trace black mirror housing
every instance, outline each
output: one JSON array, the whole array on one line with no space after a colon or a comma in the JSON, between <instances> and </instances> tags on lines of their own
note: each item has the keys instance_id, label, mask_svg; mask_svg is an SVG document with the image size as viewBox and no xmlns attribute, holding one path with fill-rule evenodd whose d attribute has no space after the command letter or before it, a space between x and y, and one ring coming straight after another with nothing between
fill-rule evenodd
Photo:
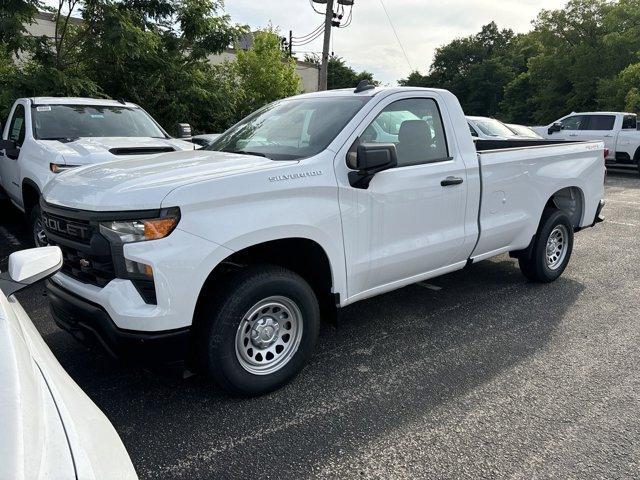
<instances>
[{"instance_id":1,"label":"black mirror housing","mask_svg":"<svg viewBox=\"0 0 640 480\"><path fill-rule=\"evenodd\" d=\"M177 123L178 138L191 138L192 136L192 132L191 125L188 123Z\"/></svg>"},{"instance_id":2,"label":"black mirror housing","mask_svg":"<svg viewBox=\"0 0 640 480\"><path fill-rule=\"evenodd\" d=\"M561 131L563 127L562 126L560 123L553 123L548 129L548 134L550 134Z\"/></svg>"},{"instance_id":3,"label":"black mirror housing","mask_svg":"<svg viewBox=\"0 0 640 480\"><path fill-rule=\"evenodd\" d=\"M356 152L350 152L347 156L347 160L348 166L356 171L349 172L349 177L350 183L353 187L366 189L375 174L384 170L397 166L397 153L395 144L391 143L364 143L358 145Z\"/></svg>"},{"instance_id":4,"label":"black mirror housing","mask_svg":"<svg viewBox=\"0 0 640 480\"><path fill-rule=\"evenodd\" d=\"M356 169L368 173L376 173L383 170L397 166L397 155L396 146L392 143L366 143L358 145L357 149L356 164Z\"/></svg>"},{"instance_id":5,"label":"black mirror housing","mask_svg":"<svg viewBox=\"0 0 640 480\"><path fill-rule=\"evenodd\" d=\"M0 150L14 150L18 147L15 140L0 140Z\"/></svg>"}]
</instances>

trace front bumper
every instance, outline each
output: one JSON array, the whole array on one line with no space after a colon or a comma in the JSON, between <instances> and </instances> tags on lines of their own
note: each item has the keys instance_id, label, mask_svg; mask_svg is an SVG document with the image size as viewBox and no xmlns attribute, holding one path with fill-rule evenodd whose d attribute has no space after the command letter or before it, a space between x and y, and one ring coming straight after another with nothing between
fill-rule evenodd
<instances>
[{"instance_id":1,"label":"front bumper","mask_svg":"<svg viewBox=\"0 0 640 480\"><path fill-rule=\"evenodd\" d=\"M114 323L106 311L98 305L78 297L69 291L48 280L46 287L52 315L57 325L83 343L93 346L97 344L113 357L131 359L136 358L165 363L179 361L185 358L190 340L190 327L167 331L145 332L119 329Z\"/></svg>"}]
</instances>

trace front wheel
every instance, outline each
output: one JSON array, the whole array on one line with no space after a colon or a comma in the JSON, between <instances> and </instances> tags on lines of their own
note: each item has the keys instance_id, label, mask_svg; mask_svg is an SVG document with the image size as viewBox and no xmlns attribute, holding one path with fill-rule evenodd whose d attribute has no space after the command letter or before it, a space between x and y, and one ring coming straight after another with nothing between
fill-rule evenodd
<instances>
[{"instance_id":1,"label":"front wheel","mask_svg":"<svg viewBox=\"0 0 640 480\"><path fill-rule=\"evenodd\" d=\"M551 209L544 211L538 231L534 240L532 251L519 257L519 265L522 272L529 280L546 283L556 280L564 271L570 259L573 246L573 227L567 214L559 210Z\"/></svg>"},{"instance_id":2,"label":"front wheel","mask_svg":"<svg viewBox=\"0 0 640 480\"><path fill-rule=\"evenodd\" d=\"M223 388L233 394L249 396L263 394L281 387L300 372L311 356L318 336L320 318L318 302L312 289L304 279L293 272L276 266L263 265L249 267L234 274L222 291L218 291L199 308L197 320L203 341L200 345L201 365Z\"/></svg>"},{"instance_id":3,"label":"front wheel","mask_svg":"<svg viewBox=\"0 0 640 480\"><path fill-rule=\"evenodd\" d=\"M48 242L44 228L41 216L41 212L40 207L37 205L30 210L29 215L29 223L32 235L33 243L35 247L40 247L48 245Z\"/></svg>"}]
</instances>

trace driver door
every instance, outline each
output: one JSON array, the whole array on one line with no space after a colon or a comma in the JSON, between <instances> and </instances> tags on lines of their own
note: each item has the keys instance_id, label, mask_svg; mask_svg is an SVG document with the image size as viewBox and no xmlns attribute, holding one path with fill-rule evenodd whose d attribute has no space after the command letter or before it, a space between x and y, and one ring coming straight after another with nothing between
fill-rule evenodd
<instances>
[{"instance_id":1,"label":"driver door","mask_svg":"<svg viewBox=\"0 0 640 480\"><path fill-rule=\"evenodd\" d=\"M18 163L22 146L24 142L26 131L26 111L23 104L17 104L14 109L4 130L3 136L3 140L10 140L15 142L16 146L15 150L5 149L0 150L0 178L2 178L2 184L6 192L16 203L21 204L21 199L19 177L19 167Z\"/></svg>"},{"instance_id":2,"label":"driver door","mask_svg":"<svg viewBox=\"0 0 640 480\"><path fill-rule=\"evenodd\" d=\"M469 253L465 247L465 223L467 188L467 176L464 162L454 142L449 142L444 130L451 131L451 124L443 120L437 97L416 97L414 92L410 98L400 98L376 109L370 116L376 116L365 124L355 143L395 143L399 165L375 174L367 188L346 187L340 191L340 205L343 221L349 297L363 298L419 280L420 276L465 262ZM381 129L386 133L381 136L375 132Z\"/></svg>"}]
</instances>

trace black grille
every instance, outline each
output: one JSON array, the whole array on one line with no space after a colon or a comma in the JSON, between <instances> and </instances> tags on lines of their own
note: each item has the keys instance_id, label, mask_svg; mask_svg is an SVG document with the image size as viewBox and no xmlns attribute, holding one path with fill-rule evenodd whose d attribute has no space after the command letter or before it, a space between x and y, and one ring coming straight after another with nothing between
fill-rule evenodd
<instances>
[{"instance_id":1,"label":"black grille","mask_svg":"<svg viewBox=\"0 0 640 480\"><path fill-rule=\"evenodd\" d=\"M45 211L42 215L46 233L50 244L59 246L63 254L63 263L61 271L67 275L82 282L103 287L116 277L116 273L110 244L106 238L99 234L97 223L92 223L87 220L62 216Z\"/></svg>"},{"instance_id":2,"label":"black grille","mask_svg":"<svg viewBox=\"0 0 640 480\"><path fill-rule=\"evenodd\" d=\"M84 283L92 284L101 287L105 286L116 277L115 270L111 255L96 255L78 250L72 247L61 244L50 239L50 244L57 245L61 248L63 255L63 264L61 270L64 273Z\"/></svg>"},{"instance_id":3,"label":"black grille","mask_svg":"<svg viewBox=\"0 0 640 480\"><path fill-rule=\"evenodd\" d=\"M49 244L59 246L63 254L62 273L81 282L103 288L114 278L123 278L132 281L145 302L151 304L156 304L155 285L153 279L127 273L122 243L112 242L100 232L99 222L117 219L140 218L153 218L159 215L159 211L115 212L92 212L51 206L42 201L42 218Z\"/></svg>"},{"instance_id":4,"label":"black grille","mask_svg":"<svg viewBox=\"0 0 640 480\"><path fill-rule=\"evenodd\" d=\"M46 230L49 235L53 235L88 245L95 230L94 226L85 220L67 218L47 212L42 212L42 219Z\"/></svg>"}]
</instances>

